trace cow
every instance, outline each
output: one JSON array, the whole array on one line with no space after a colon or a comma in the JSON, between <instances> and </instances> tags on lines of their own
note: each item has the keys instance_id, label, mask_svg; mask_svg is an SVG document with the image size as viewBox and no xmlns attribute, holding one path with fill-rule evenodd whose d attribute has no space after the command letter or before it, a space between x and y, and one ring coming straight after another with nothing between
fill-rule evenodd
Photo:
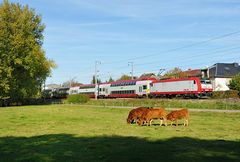
<instances>
[{"instance_id":1,"label":"cow","mask_svg":"<svg viewBox=\"0 0 240 162\"><path fill-rule=\"evenodd\" d=\"M149 127L150 126L153 119L160 119L160 126L161 126L163 121L164 121L164 125L167 126L167 113L164 108L156 108L152 109L149 109L143 112L142 116L139 117L137 122L139 126L140 125L143 125L144 123L145 121Z\"/></svg>"},{"instance_id":2,"label":"cow","mask_svg":"<svg viewBox=\"0 0 240 162\"><path fill-rule=\"evenodd\" d=\"M176 126L178 126L178 120L183 119L184 119L184 126L188 126L189 124L189 114L188 109L183 109L179 110L175 110L170 112L167 116L167 120L171 121L171 127L174 120L176 122Z\"/></svg>"},{"instance_id":3,"label":"cow","mask_svg":"<svg viewBox=\"0 0 240 162\"><path fill-rule=\"evenodd\" d=\"M129 124L132 124L137 121L137 120L141 115L142 117L143 112L151 108L147 107L137 107L139 108L132 109L129 113L127 120L128 125Z\"/></svg>"}]
</instances>

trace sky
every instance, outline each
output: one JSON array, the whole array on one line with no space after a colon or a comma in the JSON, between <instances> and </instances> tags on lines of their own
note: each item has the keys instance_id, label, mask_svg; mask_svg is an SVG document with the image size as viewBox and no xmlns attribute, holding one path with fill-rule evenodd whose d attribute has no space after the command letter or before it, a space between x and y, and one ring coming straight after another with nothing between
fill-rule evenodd
<instances>
[{"instance_id":1,"label":"sky","mask_svg":"<svg viewBox=\"0 0 240 162\"><path fill-rule=\"evenodd\" d=\"M219 62L227 63L240 62L240 0L133 0L26 0L8 0L11 2L17 2L35 9L36 13L42 15L42 21L45 25L43 50L44 48L47 58L55 61L57 68L52 70L51 76L47 79L46 83L50 84L54 83L61 84L72 79L81 83L90 83L95 72L95 63L97 62L97 69L100 80L103 82L111 78L116 79L125 74L130 75L133 64L133 76L139 76L144 73L159 73L160 69L164 69L163 73L177 66L183 70L201 68L205 68Z\"/></svg>"}]
</instances>

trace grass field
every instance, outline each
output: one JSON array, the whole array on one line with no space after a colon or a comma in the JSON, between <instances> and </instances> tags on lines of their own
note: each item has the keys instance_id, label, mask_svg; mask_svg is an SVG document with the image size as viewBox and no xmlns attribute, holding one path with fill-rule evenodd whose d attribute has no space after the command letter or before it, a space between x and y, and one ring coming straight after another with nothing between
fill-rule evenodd
<instances>
[{"instance_id":1,"label":"grass field","mask_svg":"<svg viewBox=\"0 0 240 162\"><path fill-rule=\"evenodd\" d=\"M50 105L48 106L34 106L3 108L0 109L0 162L23 161L35 161L66 162L81 161L85 162L100 161L128 162L137 161L205 161L240 161L240 113L230 113L190 112L190 127L178 126L159 127L158 121L155 121L153 126L141 126L125 124L129 109L105 108L99 108L78 106L60 105Z\"/></svg>"}]
</instances>

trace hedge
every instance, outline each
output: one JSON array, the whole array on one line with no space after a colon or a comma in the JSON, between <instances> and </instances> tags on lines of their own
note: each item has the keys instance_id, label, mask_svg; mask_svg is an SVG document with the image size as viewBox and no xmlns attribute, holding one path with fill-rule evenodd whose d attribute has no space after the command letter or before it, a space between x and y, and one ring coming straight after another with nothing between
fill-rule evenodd
<instances>
[{"instance_id":1,"label":"hedge","mask_svg":"<svg viewBox=\"0 0 240 162\"><path fill-rule=\"evenodd\" d=\"M214 91L212 95L212 98L217 99L232 98L239 98L238 91L236 90L229 90L227 91Z\"/></svg>"},{"instance_id":2,"label":"hedge","mask_svg":"<svg viewBox=\"0 0 240 162\"><path fill-rule=\"evenodd\" d=\"M68 95L66 101L66 103L85 103L89 101L90 100L89 96L82 94L74 94L72 95Z\"/></svg>"}]
</instances>

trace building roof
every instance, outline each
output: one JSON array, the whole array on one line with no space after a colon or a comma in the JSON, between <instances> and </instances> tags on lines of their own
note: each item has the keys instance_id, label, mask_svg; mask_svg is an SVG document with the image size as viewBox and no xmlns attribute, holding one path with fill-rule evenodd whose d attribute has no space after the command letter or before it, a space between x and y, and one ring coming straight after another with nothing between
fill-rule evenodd
<instances>
[{"instance_id":1,"label":"building roof","mask_svg":"<svg viewBox=\"0 0 240 162\"><path fill-rule=\"evenodd\" d=\"M192 70L190 69L186 71L181 72L188 77L201 77L202 76L201 69L196 69Z\"/></svg>"},{"instance_id":2,"label":"building roof","mask_svg":"<svg viewBox=\"0 0 240 162\"><path fill-rule=\"evenodd\" d=\"M156 75L153 73L146 73L142 74L139 78L139 79L152 78L156 78Z\"/></svg>"},{"instance_id":3,"label":"building roof","mask_svg":"<svg viewBox=\"0 0 240 162\"><path fill-rule=\"evenodd\" d=\"M211 67L209 69L209 77L212 78L217 78L215 77L224 78L231 78L237 74L240 73L240 67L238 63L217 63L215 64Z\"/></svg>"},{"instance_id":4,"label":"building roof","mask_svg":"<svg viewBox=\"0 0 240 162\"><path fill-rule=\"evenodd\" d=\"M49 89L60 88L62 86L58 84L49 84L45 86L45 89Z\"/></svg>"}]
</instances>

